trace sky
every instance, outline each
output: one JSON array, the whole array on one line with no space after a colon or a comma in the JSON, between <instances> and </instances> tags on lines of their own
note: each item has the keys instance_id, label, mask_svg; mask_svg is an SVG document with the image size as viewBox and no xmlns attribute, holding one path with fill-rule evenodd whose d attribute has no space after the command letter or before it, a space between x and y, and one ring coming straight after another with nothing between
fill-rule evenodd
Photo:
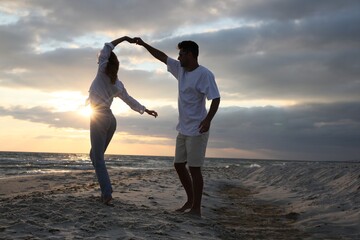
<instances>
[{"instance_id":1,"label":"sky","mask_svg":"<svg viewBox=\"0 0 360 240\"><path fill-rule=\"evenodd\" d=\"M0 0L0 151L62 152L87 153L90 147L89 132L89 108L85 106L88 90L97 70L97 55L104 44L122 36L139 37L173 58L178 57L177 43L183 40L193 40L200 45L199 63L213 72L221 95L221 105L212 123L207 152L208 157L302 160L334 160L343 161L360 160L360 1L356 0L245 0L186 0L182 1L162 0L147 1L143 0L65 0L59 1L37 0ZM156 119L148 115L141 115L133 111L118 98L113 101L112 109L117 119L117 131L106 153L115 154L174 156L177 116L177 82L167 70L165 65L155 59L140 46L124 42L117 46L114 51L120 60L119 78L124 84L129 94L149 109L155 109L160 116Z\"/></svg>"}]
</instances>

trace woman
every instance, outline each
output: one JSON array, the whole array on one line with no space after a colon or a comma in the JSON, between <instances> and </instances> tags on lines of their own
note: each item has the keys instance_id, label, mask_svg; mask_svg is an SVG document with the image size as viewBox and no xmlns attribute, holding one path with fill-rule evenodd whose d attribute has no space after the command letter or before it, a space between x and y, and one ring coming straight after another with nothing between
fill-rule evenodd
<instances>
[{"instance_id":1,"label":"woman","mask_svg":"<svg viewBox=\"0 0 360 240\"><path fill-rule=\"evenodd\" d=\"M91 85L89 92L89 99L93 112L90 123L90 132L91 144L90 157L96 173L101 190L103 203L108 204L112 199L112 189L110 180L104 158L104 154L110 141L116 129L116 120L110 108L114 97L118 97L120 98L135 111L139 112L141 114L146 113L156 118L158 114L155 111L146 109L146 108L128 94L122 82L118 79L117 74L119 67L119 62L116 56L112 51L119 43L126 41L133 43L133 39L126 36L114 40L110 43L106 43L100 53L98 61L98 71L96 76Z\"/></svg>"}]
</instances>

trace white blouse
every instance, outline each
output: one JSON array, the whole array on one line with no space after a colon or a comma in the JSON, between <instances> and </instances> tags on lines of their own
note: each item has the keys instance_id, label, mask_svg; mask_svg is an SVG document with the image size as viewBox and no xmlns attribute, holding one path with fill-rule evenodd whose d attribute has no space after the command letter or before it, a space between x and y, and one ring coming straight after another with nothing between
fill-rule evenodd
<instances>
[{"instance_id":1,"label":"white blouse","mask_svg":"<svg viewBox=\"0 0 360 240\"><path fill-rule=\"evenodd\" d=\"M114 47L112 43L105 43L105 44L99 55L98 62L99 65L97 74L90 87L89 91L89 95L88 102L93 106L104 108L110 108L114 97L118 97L124 101L130 108L142 114L143 114L146 108L142 105L135 99L128 94L123 84L118 78L115 83L116 84L112 84L110 79L105 72L109 57Z\"/></svg>"}]
</instances>

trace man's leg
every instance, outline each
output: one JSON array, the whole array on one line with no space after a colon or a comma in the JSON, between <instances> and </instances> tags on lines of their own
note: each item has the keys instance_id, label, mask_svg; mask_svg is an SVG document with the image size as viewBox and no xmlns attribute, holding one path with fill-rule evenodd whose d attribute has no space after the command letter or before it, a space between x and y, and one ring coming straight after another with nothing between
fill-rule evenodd
<instances>
[{"instance_id":1,"label":"man's leg","mask_svg":"<svg viewBox=\"0 0 360 240\"><path fill-rule=\"evenodd\" d=\"M180 180L184 188L187 195L187 200L185 204L180 208L175 211L183 212L188 209L191 209L193 202L194 197L193 196L193 192L192 181L189 173L186 167L186 163L175 163L174 165Z\"/></svg>"},{"instance_id":2,"label":"man's leg","mask_svg":"<svg viewBox=\"0 0 360 240\"><path fill-rule=\"evenodd\" d=\"M189 167L192 179L193 190L193 194L194 198L193 199L193 203L190 213L201 216L201 204L203 189L203 184L204 186L202 173L200 167Z\"/></svg>"},{"instance_id":3,"label":"man's leg","mask_svg":"<svg viewBox=\"0 0 360 240\"><path fill-rule=\"evenodd\" d=\"M187 156L188 163L191 176L192 180L193 194L193 204L189 213L194 215L201 216L201 204L204 184L201 169L204 163L207 143L208 139L209 133L205 133L198 136L194 136L189 139L186 144Z\"/></svg>"},{"instance_id":4,"label":"man's leg","mask_svg":"<svg viewBox=\"0 0 360 240\"><path fill-rule=\"evenodd\" d=\"M192 181L189 172L186 167L186 160L187 156L186 149L186 139L187 137L179 133L176 139L176 144L175 155L174 166L179 177L181 183L184 188L187 195L187 200L184 205L180 208L175 211L183 212L186 210L191 208L193 204L193 194Z\"/></svg>"}]
</instances>

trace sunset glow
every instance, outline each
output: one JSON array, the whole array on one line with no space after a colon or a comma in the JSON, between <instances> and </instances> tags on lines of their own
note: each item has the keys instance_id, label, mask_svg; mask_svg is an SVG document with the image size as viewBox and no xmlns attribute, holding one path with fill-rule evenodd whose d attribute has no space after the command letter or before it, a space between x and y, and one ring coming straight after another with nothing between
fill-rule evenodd
<instances>
[{"instance_id":1,"label":"sunset glow","mask_svg":"<svg viewBox=\"0 0 360 240\"><path fill-rule=\"evenodd\" d=\"M90 117L92 115L92 111L93 112L91 107L90 106L91 105L85 106L81 108L80 107L79 114L85 117Z\"/></svg>"},{"instance_id":2,"label":"sunset glow","mask_svg":"<svg viewBox=\"0 0 360 240\"><path fill-rule=\"evenodd\" d=\"M1 53L0 70L0 151L28 151L89 153L89 122L92 110L86 103L89 87L97 72L97 56L104 44L122 36L139 37L175 60L178 56L177 44L183 40L193 40L200 45L199 63L213 72L220 91L221 101L219 110L212 122L207 152L208 157L267 158L325 160L360 159L358 147L360 89L358 71L359 62L358 33L360 29L359 9L360 3L355 1L322 1L315 4L295 1L188 1L184 4L160 4L149 1L109 1L102 5L79 1L22 1L2 0L0 6L0 47ZM160 114L156 119L145 114L141 115L135 112L119 98L115 98L111 107L117 121L117 130L107 152L117 154L162 155L173 155L178 117L177 102L178 95L177 82L167 70L166 65L158 61L141 46L124 42L113 49L120 61L118 76L131 96L147 108L155 110ZM208 109L211 101L206 102ZM144 9L149 9L144 16Z\"/></svg>"}]
</instances>

